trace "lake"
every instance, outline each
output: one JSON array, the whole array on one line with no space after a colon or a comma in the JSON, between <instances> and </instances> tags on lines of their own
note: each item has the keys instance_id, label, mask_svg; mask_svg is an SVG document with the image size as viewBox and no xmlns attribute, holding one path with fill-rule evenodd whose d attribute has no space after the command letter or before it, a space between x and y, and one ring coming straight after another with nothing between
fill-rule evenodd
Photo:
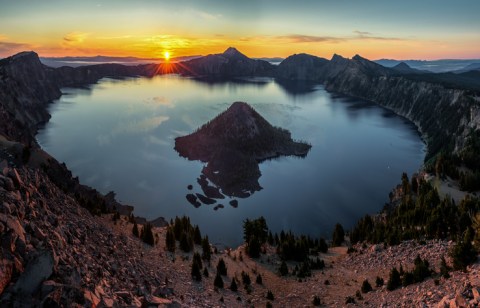
<instances>
[{"instance_id":1,"label":"lake","mask_svg":"<svg viewBox=\"0 0 480 308\"><path fill-rule=\"evenodd\" d=\"M402 172L414 173L421 167L425 153L425 146L413 124L385 109L371 103L328 93L319 85L301 83L289 84L266 78L225 81L198 80L172 75L151 78L105 79L87 88L64 88L64 95L50 106L51 120L38 132L37 139L43 148L68 167L82 183L93 187L103 193L115 191L120 202L135 206L135 214L150 219L162 216L168 219L187 214L194 224L198 224L203 234L208 234L211 242L235 246L242 242L242 221L248 218L265 217L271 231L289 230L318 237L330 237L335 223L339 222L348 230L361 216L378 212L388 200L388 195L392 188L399 183ZM259 184L263 188L247 198L238 199L238 207L229 206L229 197L222 202L224 209L211 205L193 206L185 199L188 193L202 192L198 182L203 166L202 162L185 160L174 149L175 137L188 134L226 109L235 101L249 102L270 124L290 130L294 139L307 141L313 146L305 158L283 157L261 163Z\"/></svg>"}]
</instances>

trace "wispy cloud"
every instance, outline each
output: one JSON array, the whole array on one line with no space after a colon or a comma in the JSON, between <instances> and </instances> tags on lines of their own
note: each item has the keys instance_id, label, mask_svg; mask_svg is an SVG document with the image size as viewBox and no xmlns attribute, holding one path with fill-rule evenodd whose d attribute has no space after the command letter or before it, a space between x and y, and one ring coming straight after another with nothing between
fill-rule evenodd
<instances>
[{"instance_id":1,"label":"wispy cloud","mask_svg":"<svg viewBox=\"0 0 480 308\"><path fill-rule=\"evenodd\" d=\"M413 39L408 39L396 37L391 37L376 35L370 32L365 31L355 30L352 35L348 36L320 36L297 34L293 34L277 36L273 37L274 39L281 40L285 40L290 43L341 43L345 42L358 40L395 41L410 41ZM242 38L245 40L250 40L250 38Z\"/></svg>"},{"instance_id":2,"label":"wispy cloud","mask_svg":"<svg viewBox=\"0 0 480 308\"><path fill-rule=\"evenodd\" d=\"M208 20L217 20L223 17L222 14L214 14L203 11L195 11L195 15L196 15L203 19Z\"/></svg>"},{"instance_id":3,"label":"wispy cloud","mask_svg":"<svg viewBox=\"0 0 480 308\"><path fill-rule=\"evenodd\" d=\"M370 36L373 34L370 32L364 31L354 30L356 31L352 31L359 36Z\"/></svg>"},{"instance_id":4,"label":"wispy cloud","mask_svg":"<svg viewBox=\"0 0 480 308\"><path fill-rule=\"evenodd\" d=\"M134 37L135 36L129 35L122 35L120 36L105 36L95 37L98 39L107 40L111 40L126 39L130 39Z\"/></svg>"},{"instance_id":5,"label":"wispy cloud","mask_svg":"<svg viewBox=\"0 0 480 308\"><path fill-rule=\"evenodd\" d=\"M368 40L387 41L410 41L411 39L400 38L396 37L389 37L376 35L370 32L356 30L352 32L356 35L353 39Z\"/></svg>"},{"instance_id":6,"label":"wispy cloud","mask_svg":"<svg viewBox=\"0 0 480 308\"><path fill-rule=\"evenodd\" d=\"M321 42L327 42L336 43L341 42L346 40L347 39L341 37L323 36L302 35L300 34L290 34L292 35L278 36L276 37L279 39L286 39L292 41L290 42L300 43Z\"/></svg>"},{"instance_id":7,"label":"wispy cloud","mask_svg":"<svg viewBox=\"0 0 480 308\"><path fill-rule=\"evenodd\" d=\"M81 32L71 32L69 33L63 37L63 41L62 42L63 44L68 46L77 45L83 43L88 36L90 35L89 33Z\"/></svg>"},{"instance_id":8,"label":"wispy cloud","mask_svg":"<svg viewBox=\"0 0 480 308\"><path fill-rule=\"evenodd\" d=\"M12 42L0 41L0 57L4 57L3 56L7 57L19 52L29 50L33 50L34 46L29 44L23 43Z\"/></svg>"}]
</instances>

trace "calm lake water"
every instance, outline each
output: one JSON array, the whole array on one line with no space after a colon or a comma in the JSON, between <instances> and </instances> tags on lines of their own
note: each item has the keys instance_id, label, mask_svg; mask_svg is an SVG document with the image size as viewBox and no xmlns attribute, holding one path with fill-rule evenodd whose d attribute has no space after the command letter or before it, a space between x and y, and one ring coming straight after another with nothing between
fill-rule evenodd
<instances>
[{"instance_id":1,"label":"calm lake water","mask_svg":"<svg viewBox=\"0 0 480 308\"><path fill-rule=\"evenodd\" d=\"M64 95L50 107L51 119L36 137L44 149L68 166L81 182L105 193L114 190L119 201L135 206L135 214L151 219L161 216L169 219L178 215L189 215L193 223L199 225L203 234L208 234L212 242L234 246L242 243L242 221L247 218L266 217L269 228L274 231L287 230L317 236L329 237L335 223L340 222L347 230L363 215L379 211L388 199L388 193L400 180L402 172L413 173L422 165L425 147L413 125L390 112L370 103L332 95L319 85L297 84L281 84L271 79L244 80L219 83L201 81L175 76L159 76L152 79L143 78L119 80L105 79L87 89L63 89ZM189 161L179 156L174 149L174 138L191 132L227 108L235 101L246 101L272 124L290 130L294 139L305 140L313 145L306 158L286 157L260 163L261 176L258 183L264 188L245 199L239 199L238 208L230 207L228 198L221 203L225 206L214 211L215 205L192 206L184 197L189 193L202 192L196 178L200 176L203 165L200 161ZM188 185L193 185L193 191L187 189Z\"/></svg>"}]
</instances>

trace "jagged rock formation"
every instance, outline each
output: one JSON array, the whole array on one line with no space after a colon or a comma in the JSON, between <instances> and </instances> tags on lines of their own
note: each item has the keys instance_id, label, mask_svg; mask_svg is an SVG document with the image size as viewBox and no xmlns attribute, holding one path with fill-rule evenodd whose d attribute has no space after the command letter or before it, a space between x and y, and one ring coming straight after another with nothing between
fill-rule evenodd
<instances>
[{"instance_id":1,"label":"jagged rock formation","mask_svg":"<svg viewBox=\"0 0 480 308\"><path fill-rule=\"evenodd\" d=\"M192 160L199 160L208 164L201 171L210 181L222 189L223 193L229 196L245 197L261 188L257 181L261 174L258 165L260 161L286 155L305 156L308 152L311 146L307 144L293 141L289 131L271 125L248 104L241 102L235 102L225 111L190 135L175 138L175 150L182 156Z\"/></svg>"},{"instance_id":2,"label":"jagged rock formation","mask_svg":"<svg viewBox=\"0 0 480 308\"><path fill-rule=\"evenodd\" d=\"M229 77L252 76L267 76L272 75L274 68L269 62L261 60L254 60L249 58L231 46L223 54L213 54L183 62L179 66L178 70L185 75L188 75L198 77Z\"/></svg>"}]
</instances>

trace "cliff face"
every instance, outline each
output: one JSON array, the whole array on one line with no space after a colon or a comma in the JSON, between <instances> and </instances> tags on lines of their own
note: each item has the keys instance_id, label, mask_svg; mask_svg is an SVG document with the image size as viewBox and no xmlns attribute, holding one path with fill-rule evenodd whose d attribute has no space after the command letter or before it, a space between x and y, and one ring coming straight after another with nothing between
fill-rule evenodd
<instances>
[{"instance_id":1,"label":"cliff face","mask_svg":"<svg viewBox=\"0 0 480 308\"><path fill-rule=\"evenodd\" d=\"M11 57L0 60L0 120L0 133L12 140L21 141L28 144L35 143L34 138L38 125L49 120L50 116L47 111L47 106L51 101L60 97L61 93L60 88L67 86L77 86L94 83L104 77L119 77L152 76L157 73L157 65L150 65L128 66L113 64L104 64L74 68L69 67L51 68L42 64L35 52L22 52Z\"/></svg>"},{"instance_id":2,"label":"cliff face","mask_svg":"<svg viewBox=\"0 0 480 308\"><path fill-rule=\"evenodd\" d=\"M14 56L0 60L0 103L0 115L2 120L0 123L0 133L14 140L19 140L28 143L32 142L38 124L47 121L50 117L46 109L48 102L59 97L61 93L56 83L50 77L51 69L41 64L36 53L32 52L23 52Z\"/></svg>"},{"instance_id":3,"label":"cliff face","mask_svg":"<svg viewBox=\"0 0 480 308\"><path fill-rule=\"evenodd\" d=\"M371 101L389 109L415 123L428 145L427 159L442 150L454 151L458 152L462 149L467 135L470 129L480 129L479 120L480 106L470 91L458 86L461 82L468 86L472 86L472 78L463 82L463 76L422 74L422 72L412 70L404 66L394 69L389 69L357 55L351 59L344 58L335 54L330 61L317 59L308 55L296 55L286 59L277 67L276 76L283 78L298 78L321 82L325 85L326 90Z\"/></svg>"},{"instance_id":4,"label":"cliff face","mask_svg":"<svg viewBox=\"0 0 480 308\"><path fill-rule=\"evenodd\" d=\"M439 84L415 81L395 73L363 58L354 58L344 65L345 69L330 70L325 80L325 86L327 90L372 101L391 110L415 123L426 140L428 147L427 159L441 150L457 150L461 149L466 136L471 128L479 129L477 116L479 107L469 93L464 90L449 89Z\"/></svg>"}]
</instances>

